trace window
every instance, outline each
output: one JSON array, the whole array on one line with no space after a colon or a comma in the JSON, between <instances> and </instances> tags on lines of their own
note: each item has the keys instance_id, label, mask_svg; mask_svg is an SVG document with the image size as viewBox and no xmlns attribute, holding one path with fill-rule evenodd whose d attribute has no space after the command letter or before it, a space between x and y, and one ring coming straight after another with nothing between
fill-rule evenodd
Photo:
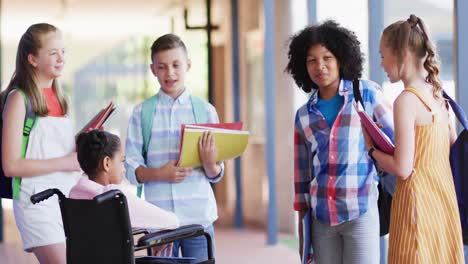
<instances>
[{"instance_id":1,"label":"window","mask_svg":"<svg viewBox=\"0 0 468 264\"><path fill-rule=\"evenodd\" d=\"M399 20L406 20L409 16L408 10L424 20L429 29L431 38L436 46L441 62L441 72L439 76L443 83L443 87L449 95L455 95L454 69L455 71L454 58L453 37L454 33L453 16L454 7L452 0L422 0L416 1L394 0L384 0L384 27ZM384 89L384 94L393 101L403 88L402 82L391 84L386 79L383 85ZM404 10L400 6L405 6Z\"/></svg>"}]
</instances>

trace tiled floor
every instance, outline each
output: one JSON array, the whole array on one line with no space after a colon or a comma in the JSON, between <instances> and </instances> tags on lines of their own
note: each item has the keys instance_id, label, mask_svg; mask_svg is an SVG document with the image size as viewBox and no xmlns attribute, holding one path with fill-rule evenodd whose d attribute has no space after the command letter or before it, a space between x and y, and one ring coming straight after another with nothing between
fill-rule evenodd
<instances>
[{"instance_id":1,"label":"tiled floor","mask_svg":"<svg viewBox=\"0 0 468 264\"><path fill-rule=\"evenodd\" d=\"M216 227L216 263L225 264L271 263L286 264L297 264L300 262L298 257L296 251L280 244L275 246L267 246L265 232L261 230L250 229L240 230L236 230L223 227ZM33 255L22 251L19 235L15 225L11 210L4 208L4 242L0 244L0 264L22 264L37 263Z\"/></svg>"},{"instance_id":2,"label":"tiled floor","mask_svg":"<svg viewBox=\"0 0 468 264\"><path fill-rule=\"evenodd\" d=\"M11 209L3 209L4 233L4 242L0 244L0 263L5 264L19 264L34 263L38 263L33 254L26 253L22 250L20 236L15 224Z\"/></svg>"},{"instance_id":3,"label":"tiled floor","mask_svg":"<svg viewBox=\"0 0 468 264\"><path fill-rule=\"evenodd\" d=\"M265 232L251 229L239 231L239 230L218 228L216 231L216 263L226 264L253 263L262 264L266 263L291 264L298 264L300 263L298 254L296 250L293 250L281 244L274 246L267 246Z\"/></svg>"}]
</instances>

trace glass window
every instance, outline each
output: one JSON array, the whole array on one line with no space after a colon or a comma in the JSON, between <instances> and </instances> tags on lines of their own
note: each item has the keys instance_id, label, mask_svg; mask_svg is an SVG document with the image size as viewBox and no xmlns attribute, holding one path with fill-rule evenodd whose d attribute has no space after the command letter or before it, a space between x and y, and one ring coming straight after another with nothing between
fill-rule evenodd
<instances>
[{"instance_id":1,"label":"glass window","mask_svg":"<svg viewBox=\"0 0 468 264\"><path fill-rule=\"evenodd\" d=\"M263 40L264 42L263 30L252 30L246 34L245 40L247 83L249 97L247 97L248 107L248 127L252 135L260 138L265 137L265 101L264 78L264 51Z\"/></svg>"},{"instance_id":2,"label":"glass window","mask_svg":"<svg viewBox=\"0 0 468 264\"><path fill-rule=\"evenodd\" d=\"M167 5L167 1L140 1L136 3L130 0L120 1L118 7L110 8L98 1L91 1L84 3L80 1L50 1L46 3L29 1L3 0L2 5L2 81L1 86L5 89L14 71L16 51L20 37L31 24L42 22L48 22L58 27L63 33L66 49L66 65L60 81L72 101L71 115L77 129L84 125L94 115L112 100L117 106L116 117L110 119L106 129L125 137L129 116L134 106L156 92L159 86L149 67L151 62L150 47L154 40L163 34L173 32L180 36L187 46L193 64L187 78L187 85L194 94L207 98L207 61L206 34L204 30L189 31L185 29L182 5ZM198 25L205 23L204 1L192 1L189 7L191 24Z\"/></svg>"},{"instance_id":3,"label":"glass window","mask_svg":"<svg viewBox=\"0 0 468 264\"><path fill-rule=\"evenodd\" d=\"M368 78L368 57L369 53L368 36L368 18L367 14L368 6L368 0L363 0L345 1L339 0L317 0L317 16L319 23L327 19L333 19L341 25L355 32L361 44L361 50L365 57L365 62L363 74L363 78Z\"/></svg>"},{"instance_id":4,"label":"glass window","mask_svg":"<svg viewBox=\"0 0 468 264\"><path fill-rule=\"evenodd\" d=\"M399 20L405 20L410 16L409 9L414 14L422 18L428 27L430 32L431 38L436 46L441 62L441 70L440 77L443 83L443 86L449 95L454 95L455 91L454 76L454 45L453 40L454 30L453 17L454 5L452 0L422 0L418 1L392 0L384 0L384 27ZM390 84L387 78L383 84L384 90L384 94L393 101L403 88L402 82ZM400 8L405 5L404 9Z\"/></svg>"},{"instance_id":5,"label":"glass window","mask_svg":"<svg viewBox=\"0 0 468 264\"><path fill-rule=\"evenodd\" d=\"M292 30L294 34L298 33L301 30L308 25L307 0L296 0L291 2L291 8L292 16L291 14L292 22ZM296 85L293 80L294 86L294 109L297 109L306 103L309 97L309 95L304 92L299 88ZM292 79L289 75L288 77Z\"/></svg>"},{"instance_id":6,"label":"glass window","mask_svg":"<svg viewBox=\"0 0 468 264\"><path fill-rule=\"evenodd\" d=\"M247 119L246 117L247 128L250 132L255 142L263 142L266 135L265 128L265 101L264 78L264 38L263 11L261 3L257 1L246 1L242 5L242 10L249 11L248 15L245 15L244 19L240 26L244 31L241 36L240 43L241 47L245 52L245 58L244 63L240 65L245 68L246 92L246 101L247 105L246 109Z\"/></svg>"}]
</instances>

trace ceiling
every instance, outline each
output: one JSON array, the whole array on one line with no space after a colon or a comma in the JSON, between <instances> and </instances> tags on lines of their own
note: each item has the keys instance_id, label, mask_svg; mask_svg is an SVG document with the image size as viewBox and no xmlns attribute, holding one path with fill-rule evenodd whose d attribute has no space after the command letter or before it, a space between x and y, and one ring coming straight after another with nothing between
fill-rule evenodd
<instances>
[{"instance_id":1,"label":"ceiling","mask_svg":"<svg viewBox=\"0 0 468 264\"><path fill-rule=\"evenodd\" d=\"M160 26L160 23L170 23L170 18L175 16L182 17L183 13L183 7L187 6L191 9L191 13L195 13L195 10L203 10L204 0L42 0L38 1L34 0L1 0L1 19L2 41L17 40L30 24L41 22L48 22L56 25L65 32L73 32L74 35L93 38L99 36L116 34L121 35L128 31L137 33L146 32L153 27Z\"/></svg>"},{"instance_id":2,"label":"ceiling","mask_svg":"<svg viewBox=\"0 0 468 264\"><path fill-rule=\"evenodd\" d=\"M64 78L69 78L78 69L114 47L120 45L124 41L135 36L156 36L169 32L173 28L175 19L175 33L184 30L183 11L184 6L189 8L189 20L194 24L201 24L198 19L205 18L204 13L205 0L0 0L1 5L1 24L2 80L7 80L14 70L15 55L19 39L29 26L35 23L46 22L57 26L63 33L67 51L67 59L68 65L64 73Z\"/></svg>"}]
</instances>

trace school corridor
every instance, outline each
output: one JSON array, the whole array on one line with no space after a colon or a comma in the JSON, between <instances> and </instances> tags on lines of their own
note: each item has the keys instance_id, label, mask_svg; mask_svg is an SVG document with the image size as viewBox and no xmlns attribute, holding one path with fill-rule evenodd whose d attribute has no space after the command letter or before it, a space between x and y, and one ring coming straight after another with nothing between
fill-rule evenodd
<instances>
[{"instance_id":1,"label":"school corridor","mask_svg":"<svg viewBox=\"0 0 468 264\"><path fill-rule=\"evenodd\" d=\"M31 24L42 22L52 23L63 31L66 48L66 68L60 81L70 98L71 114L75 127L80 128L100 109L111 101L118 106L115 116L109 120L105 129L126 139L128 121L134 106L155 93L159 87L150 69L150 45L157 37L170 32L179 35L186 43L192 64L187 80L190 92L209 101L215 106L221 122L243 121L244 129L250 132L249 145L240 158L226 162L224 178L214 188L220 219L215 223L217 264L279 263L294 264L299 263L297 251L297 213L293 211L294 185L294 159L293 126L296 109L307 101L308 95L302 92L285 72L288 39L305 26L327 19L333 19L355 32L360 41L365 63L363 78L373 80L383 87L384 94L391 102L402 89L402 83L390 84L380 66L379 42L382 29L394 20L406 18L411 12L423 17L430 27L443 66L440 74L445 90L459 102L464 109L468 110L468 88L463 86L468 66L468 0L190 0L0 0L0 87L5 89L15 69L15 56L20 37ZM33 255L24 253L11 211L4 200L0 205L0 264L38 263ZM387 261L382 257L381 264Z\"/></svg>"}]
</instances>

